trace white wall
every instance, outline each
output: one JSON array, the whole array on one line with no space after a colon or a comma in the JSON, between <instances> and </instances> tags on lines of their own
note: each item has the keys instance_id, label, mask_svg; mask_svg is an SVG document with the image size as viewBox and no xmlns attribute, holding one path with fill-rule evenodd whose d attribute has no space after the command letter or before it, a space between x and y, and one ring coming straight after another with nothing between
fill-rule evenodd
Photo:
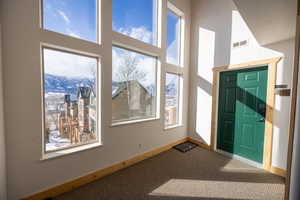
<instances>
[{"instance_id":1,"label":"white wall","mask_svg":"<svg viewBox=\"0 0 300 200\"><path fill-rule=\"evenodd\" d=\"M165 131L162 117L158 120L114 127L111 127L111 68L112 47L111 18L111 0L103 0L102 11L103 21L102 26L104 31L102 35L103 43L100 49L102 58L102 114L102 136L103 146L52 159L41 161L42 149L42 129L41 82L40 47L39 40L70 48L78 47L92 53L99 48L87 42L53 33L39 30L39 1L33 0L22 1L16 0L4 0L0 11L3 17L3 57L5 94L5 117L7 149L8 199L13 200L35 193L55 185L60 184L99 169L109 166L114 163L119 162L186 137L187 133L187 117L188 103L186 99L183 104L183 126ZM186 13L186 58L184 64L184 96L188 96L189 74L188 70L189 58L190 1L171 0L176 6ZM166 69L162 65L162 73ZM165 109L161 105L161 111Z\"/></svg>"},{"instance_id":2,"label":"white wall","mask_svg":"<svg viewBox=\"0 0 300 200\"><path fill-rule=\"evenodd\" d=\"M0 25L0 198L1 200L5 200L6 198L6 169L5 150L5 145L4 128L3 109L3 94L2 67L2 56L1 31L1 22Z\"/></svg>"},{"instance_id":3,"label":"white wall","mask_svg":"<svg viewBox=\"0 0 300 200\"><path fill-rule=\"evenodd\" d=\"M212 68L222 66L282 56L283 57L278 66L276 84L287 84L290 89L291 84L294 44L294 39L290 38L270 44L262 46L255 38L255 29L250 29L247 24L247 19L242 16L232 0L226 0L222 1L214 0L192 0L192 7L191 46L191 68L190 72L191 78L190 101L189 136L201 140L209 145L210 144L211 122L211 101L212 81L213 77ZM290 97L284 97L276 96L275 104L273 140L272 161L272 165L286 170L287 149L288 139L288 123L290 103ZM234 49L231 48L233 42L241 41L244 40L249 40L249 45L245 47L241 47ZM272 10L265 9L265 14L272 13ZM295 1L291 1L288 3L295 3ZM291 29L295 27L285 27ZM280 17L279 14L274 16ZM260 29L260 36L262 34ZM292 4L291 6L297 7Z\"/></svg>"}]
</instances>

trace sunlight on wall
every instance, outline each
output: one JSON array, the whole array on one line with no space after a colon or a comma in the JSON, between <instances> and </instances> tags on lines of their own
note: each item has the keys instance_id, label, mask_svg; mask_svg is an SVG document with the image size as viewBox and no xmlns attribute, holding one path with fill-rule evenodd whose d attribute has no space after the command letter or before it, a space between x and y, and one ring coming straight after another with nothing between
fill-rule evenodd
<instances>
[{"instance_id":1,"label":"sunlight on wall","mask_svg":"<svg viewBox=\"0 0 300 200\"><path fill-rule=\"evenodd\" d=\"M207 180L200 180L178 179L171 179L165 183L148 194L154 196L179 197L203 198L216 199L249 199L250 194L254 199L265 199L266 196L263 196L266 194L265 190L267 189L264 185L264 183L244 182L235 182ZM271 195L277 195L272 193ZM277 187L280 188L284 187ZM280 184L277 185L280 186Z\"/></svg>"},{"instance_id":2,"label":"sunlight on wall","mask_svg":"<svg viewBox=\"0 0 300 200\"><path fill-rule=\"evenodd\" d=\"M234 10L232 12L232 23L231 50L230 63L232 64L236 64L258 60L260 60L282 56L284 55L280 52L267 48L265 48L259 45L253 34L242 17L238 11ZM232 46L232 44L236 42L242 41L244 40L248 40L248 44L249 45L240 47L234 48Z\"/></svg>"},{"instance_id":3,"label":"sunlight on wall","mask_svg":"<svg viewBox=\"0 0 300 200\"><path fill-rule=\"evenodd\" d=\"M212 69L214 67L215 51L215 32L200 27L199 30L198 53L198 63L196 81L197 79L197 97L196 128L196 133L206 144L210 145L211 123L211 105L212 101L211 92L213 76Z\"/></svg>"},{"instance_id":4,"label":"sunlight on wall","mask_svg":"<svg viewBox=\"0 0 300 200\"><path fill-rule=\"evenodd\" d=\"M212 81L212 73L211 69L214 67L215 47L215 32L200 27L199 29L199 33L198 52L198 76L210 82Z\"/></svg>"},{"instance_id":5,"label":"sunlight on wall","mask_svg":"<svg viewBox=\"0 0 300 200\"><path fill-rule=\"evenodd\" d=\"M276 111L275 112L273 132L273 136L272 159L272 165L283 169L286 169L287 158L288 148L288 127L289 123L288 123L290 104L290 98L283 98L277 99L275 107ZM283 117L287 120L282 120L281 116L282 117Z\"/></svg>"},{"instance_id":6,"label":"sunlight on wall","mask_svg":"<svg viewBox=\"0 0 300 200\"><path fill-rule=\"evenodd\" d=\"M198 86L197 89L197 104L196 123L196 132L198 135L206 144L210 145L211 133L211 112L212 98L210 94L209 94L204 90L202 88Z\"/></svg>"}]
</instances>

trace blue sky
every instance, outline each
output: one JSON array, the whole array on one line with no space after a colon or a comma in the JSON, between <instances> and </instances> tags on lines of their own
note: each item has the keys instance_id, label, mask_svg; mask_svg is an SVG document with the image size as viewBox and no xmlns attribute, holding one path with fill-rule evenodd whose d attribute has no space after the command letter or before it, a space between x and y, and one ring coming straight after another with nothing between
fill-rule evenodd
<instances>
[{"instance_id":1,"label":"blue sky","mask_svg":"<svg viewBox=\"0 0 300 200\"><path fill-rule=\"evenodd\" d=\"M157 21L157 8L155 0L112 0L112 19L113 31L117 31L135 38L135 39L139 39L151 44L156 44L156 37L157 33L156 29ZM135 29L140 29L144 33L138 34L134 33ZM147 38L143 37L143 34L149 35Z\"/></svg>"},{"instance_id":2,"label":"blue sky","mask_svg":"<svg viewBox=\"0 0 300 200\"><path fill-rule=\"evenodd\" d=\"M64 34L83 39L94 42L96 41L96 0L77 0L74 4L74 0L43 0L44 14L44 20L43 18L44 28L50 30ZM154 44L156 43L156 25L157 21L156 16L157 15L156 11L157 9L155 0L112 0L112 20L113 30L145 41L146 42ZM176 23L176 19L168 13L168 39L167 44L171 45L175 38L174 30L174 26ZM133 33L137 28L141 32ZM138 38L146 35L149 38Z\"/></svg>"},{"instance_id":3,"label":"blue sky","mask_svg":"<svg viewBox=\"0 0 300 200\"><path fill-rule=\"evenodd\" d=\"M172 64L179 65L180 60L179 59L180 51L179 53L180 43L179 45L180 39L179 41L180 33L180 18L173 13L169 11L167 15L167 62Z\"/></svg>"},{"instance_id":4,"label":"blue sky","mask_svg":"<svg viewBox=\"0 0 300 200\"><path fill-rule=\"evenodd\" d=\"M153 4L153 0L113 0L112 2L113 20L113 24L115 28L128 27L136 27L145 26L149 31L152 30L153 25L153 21L152 16L154 6Z\"/></svg>"},{"instance_id":5,"label":"blue sky","mask_svg":"<svg viewBox=\"0 0 300 200\"><path fill-rule=\"evenodd\" d=\"M167 17L167 36L168 34L167 41L167 46L170 46L176 39L176 34L175 29L177 25L179 22L179 18L171 12L168 12Z\"/></svg>"},{"instance_id":6,"label":"blue sky","mask_svg":"<svg viewBox=\"0 0 300 200\"><path fill-rule=\"evenodd\" d=\"M43 22L44 28L53 31L79 38L93 42L96 42L96 0L43 0L44 13ZM112 22L105 22L108 23L112 23L113 29L114 30L151 44L156 44L156 34L157 36L156 25L157 21L156 16L156 0L112 0ZM168 14L168 32L167 30L168 57L173 58L170 60L176 60L177 52L176 48L178 47L175 31L178 20L175 16ZM54 56L55 52L52 52L49 57L54 59L53 62L50 58L48 62L57 65L63 65L68 59L68 65L72 67L71 59L65 58L68 56L61 54L57 54ZM59 70L58 66L52 66L48 63L49 70L55 72L55 68L58 72L62 73L63 70ZM122 56L122 54L115 54L117 59ZM142 63L147 63L149 58L145 59ZM78 69L78 73L83 71ZM75 62L73 65L78 66Z\"/></svg>"},{"instance_id":7,"label":"blue sky","mask_svg":"<svg viewBox=\"0 0 300 200\"><path fill-rule=\"evenodd\" d=\"M50 30L82 39L94 42L96 41L96 1L94 0L44 0L43 2L44 12L44 16L43 20L44 28Z\"/></svg>"}]
</instances>

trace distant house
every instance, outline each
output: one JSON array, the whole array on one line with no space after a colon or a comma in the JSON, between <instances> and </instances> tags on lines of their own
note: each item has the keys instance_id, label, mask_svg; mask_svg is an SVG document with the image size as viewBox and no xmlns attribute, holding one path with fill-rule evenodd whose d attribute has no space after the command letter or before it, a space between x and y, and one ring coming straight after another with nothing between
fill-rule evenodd
<instances>
[{"instance_id":1,"label":"distant house","mask_svg":"<svg viewBox=\"0 0 300 200\"><path fill-rule=\"evenodd\" d=\"M71 100L71 95L67 94L65 95L65 99L63 107L65 108L61 112L59 118L59 133L71 139L71 143L75 143L80 142L83 140L88 140L87 137L94 137L96 130L96 117L97 119L96 110L97 106L96 99L96 95L92 88L88 87L79 87L77 93L77 100Z\"/></svg>"},{"instance_id":2,"label":"distant house","mask_svg":"<svg viewBox=\"0 0 300 200\"><path fill-rule=\"evenodd\" d=\"M81 128L80 132L91 132L92 127L95 125L96 121L96 96L94 91L89 87L79 87L78 90L77 94L78 102L78 117L79 127Z\"/></svg>"},{"instance_id":3,"label":"distant house","mask_svg":"<svg viewBox=\"0 0 300 200\"><path fill-rule=\"evenodd\" d=\"M127 119L139 118L147 116L151 116L154 115L155 108L154 97L152 93L143 86L136 80L125 82L118 82L113 89L112 94L112 119L116 121L118 120Z\"/></svg>"}]
</instances>

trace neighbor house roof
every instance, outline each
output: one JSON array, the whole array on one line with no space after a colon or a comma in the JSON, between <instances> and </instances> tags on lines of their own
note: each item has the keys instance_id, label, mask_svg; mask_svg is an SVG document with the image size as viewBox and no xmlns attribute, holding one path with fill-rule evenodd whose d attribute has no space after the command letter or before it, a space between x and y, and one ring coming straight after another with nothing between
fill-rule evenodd
<instances>
[{"instance_id":1,"label":"neighbor house roof","mask_svg":"<svg viewBox=\"0 0 300 200\"><path fill-rule=\"evenodd\" d=\"M126 81L122 81L124 82L117 82L117 83L114 87L113 85L112 92L112 97L113 99L119 95L120 93L126 89L127 89L127 86ZM128 82L131 84L135 84L134 83L138 85L143 89L145 90L145 92L152 96L150 92L141 84L136 80L132 80Z\"/></svg>"}]
</instances>

